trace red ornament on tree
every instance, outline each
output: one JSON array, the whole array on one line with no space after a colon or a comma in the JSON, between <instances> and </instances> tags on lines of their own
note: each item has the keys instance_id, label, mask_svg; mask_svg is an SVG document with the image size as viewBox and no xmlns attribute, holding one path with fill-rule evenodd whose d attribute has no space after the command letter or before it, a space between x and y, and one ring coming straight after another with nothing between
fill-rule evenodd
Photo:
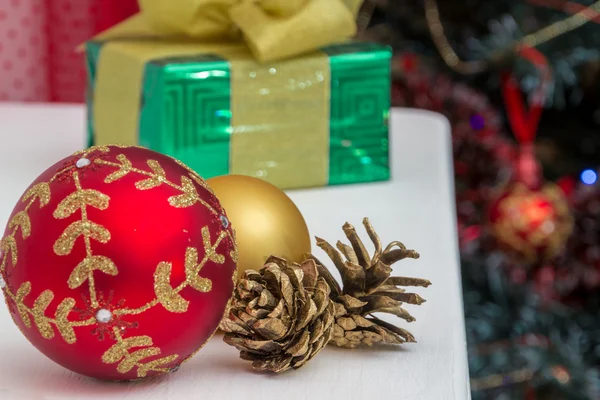
<instances>
[{"instance_id":1,"label":"red ornament on tree","mask_svg":"<svg viewBox=\"0 0 600 400\"><path fill-rule=\"evenodd\" d=\"M546 260L556 256L563 250L573 229L573 220L566 197L558 185L542 181L541 167L535 157L533 142L536 134L546 90L545 82L549 73L542 57L535 49L522 48L519 53L530 60L541 70L543 82L533 99L531 108L527 113L516 79L506 75L503 84L503 92L510 123L514 133L520 144L520 150L512 179L493 200L489 207L489 220L492 232L500 244L522 261L532 263Z\"/></svg>"},{"instance_id":2,"label":"red ornament on tree","mask_svg":"<svg viewBox=\"0 0 600 400\"><path fill-rule=\"evenodd\" d=\"M530 187L518 179L510 182L492 202L489 209L489 221L491 225L491 231L502 246L520 260L529 263L546 260L555 257L563 250L573 228L573 222L567 200L559 187L551 183L546 183L542 186Z\"/></svg>"},{"instance_id":3,"label":"red ornament on tree","mask_svg":"<svg viewBox=\"0 0 600 400\"><path fill-rule=\"evenodd\" d=\"M3 292L14 321L26 337L44 354L59 364L78 373L102 379L131 380L170 371L192 356L211 336L217 328L232 292L237 253L233 230L218 200L201 177L174 159L143 148L104 146L82 151L57 163L35 180L19 201L10 217L1 246L0 269Z\"/></svg>"}]
</instances>

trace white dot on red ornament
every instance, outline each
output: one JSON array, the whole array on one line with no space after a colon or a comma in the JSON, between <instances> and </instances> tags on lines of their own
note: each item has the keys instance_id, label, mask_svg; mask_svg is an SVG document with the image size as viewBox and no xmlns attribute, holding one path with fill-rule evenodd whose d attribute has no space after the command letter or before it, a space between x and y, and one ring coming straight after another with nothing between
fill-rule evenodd
<instances>
[{"instance_id":1,"label":"white dot on red ornament","mask_svg":"<svg viewBox=\"0 0 600 400\"><path fill-rule=\"evenodd\" d=\"M553 232L555 228L555 224L551 221L546 221L541 225L541 229L544 233L549 234Z\"/></svg>"},{"instance_id":2,"label":"white dot on red ornament","mask_svg":"<svg viewBox=\"0 0 600 400\"><path fill-rule=\"evenodd\" d=\"M90 160L86 158L79 158L81 159L77 160L76 165L77 168L83 168L90 165Z\"/></svg>"},{"instance_id":3,"label":"white dot on red ornament","mask_svg":"<svg viewBox=\"0 0 600 400\"><path fill-rule=\"evenodd\" d=\"M223 228L227 229L229 226L229 222L228 218L224 215L220 215L220 220L223 227Z\"/></svg>"},{"instance_id":4,"label":"white dot on red ornament","mask_svg":"<svg viewBox=\"0 0 600 400\"><path fill-rule=\"evenodd\" d=\"M111 321L112 319L112 314L110 310L104 309L99 309L96 314L96 320L101 323L107 323Z\"/></svg>"}]
</instances>

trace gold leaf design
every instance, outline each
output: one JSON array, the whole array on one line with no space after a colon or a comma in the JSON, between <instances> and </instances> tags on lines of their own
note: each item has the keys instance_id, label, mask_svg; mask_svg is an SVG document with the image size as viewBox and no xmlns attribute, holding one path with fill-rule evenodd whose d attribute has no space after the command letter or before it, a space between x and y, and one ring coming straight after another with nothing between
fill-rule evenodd
<instances>
[{"instance_id":1,"label":"gold leaf design","mask_svg":"<svg viewBox=\"0 0 600 400\"><path fill-rule=\"evenodd\" d=\"M141 362L143 359L161 354L159 347L153 347L153 340L148 336L139 336L122 339L117 329L115 333L117 338L117 342L103 354L102 359L103 363L112 364L119 362L117 369L120 373L127 373L135 367L139 368L137 372L138 377L145 377L149 371L167 372L168 369L160 367L173 361L179 357L177 354L150 361L146 363ZM147 347L143 349L136 350L130 353L130 350L136 347Z\"/></svg>"},{"instance_id":2,"label":"gold leaf design","mask_svg":"<svg viewBox=\"0 0 600 400\"><path fill-rule=\"evenodd\" d=\"M86 149L77 151L73 154L75 155L88 154L95 151L99 151L105 153L109 152L110 148L106 145L96 145ZM120 146L115 146L118 147L122 147Z\"/></svg>"},{"instance_id":3,"label":"gold leaf design","mask_svg":"<svg viewBox=\"0 0 600 400\"><path fill-rule=\"evenodd\" d=\"M216 253L216 248L218 244L227 234L225 231L221 232L218 242L213 246L210 239L210 232L207 226L204 226L201 230L201 232L205 249L205 254L208 259L218 264L223 264L225 260L224 256Z\"/></svg>"},{"instance_id":4,"label":"gold leaf design","mask_svg":"<svg viewBox=\"0 0 600 400\"><path fill-rule=\"evenodd\" d=\"M86 220L79 220L81 221L76 221L69 225L57 240L54 245L54 252L58 255L66 255L70 254L77 239L81 236L91 238L104 244L110 240L110 232L102 226L94 222Z\"/></svg>"},{"instance_id":5,"label":"gold leaf design","mask_svg":"<svg viewBox=\"0 0 600 400\"><path fill-rule=\"evenodd\" d=\"M15 300L17 307L18 312L25 326L29 328L31 327L31 323L28 312L29 310L24 304L24 299L28 296L31 291L31 283L28 281L22 284L17 291L15 295Z\"/></svg>"},{"instance_id":6,"label":"gold leaf design","mask_svg":"<svg viewBox=\"0 0 600 400\"><path fill-rule=\"evenodd\" d=\"M50 186L47 182L43 182L37 184L29 189L24 195L22 201L25 202L31 198L35 198L39 199L40 207L41 208L45 206L49 203L50 199Z\"/></svg>"},{"instance_id":7,"label":"gold leaf design","mask_svg":"<svg viewBox=\"0 0 600 400\"><path fill-rule=\"evenodd\" d=\"M64 339L67 343L72 344L76 342L76 338L74 330L67 318L69 314L72 310L76 303L73 298L66 298L58 305L55 316L56 325L60 334Z\"/></svg>"},{"instance_id":8,"label":"gold leaf design","mask_svg":"<svg viewBox=\"0 0 600 400\"><path fill-rule=\"evenodd\" d=\"M230 256L233 262L236 264L238 263L239 259L238 249L236 237L236 231L232 230L231 240L233 245L233 249L230 252Z\"/></svg>"},{"instance_id":9,"label":"gold leaf design","mask_svg":"<svg viewBox=\"0 0 600 400\"><path fill-rule=\"evenodd\" d=\"M109 198L107 195L96 190L88 189L83 189L72 193L61 201L55 210L53 216L58 219L63 219L71 216L74 212L83 208L88 205L101 210L107 209L109 205Z\"/></svg>"},{"instance_id":10,"label":"gold leaf design","mask_svg":"<svg viewBox=\"0 0 600 400\"><path fill-rule=\"evenodd\" d=\"M31 233L31 222L29 217L26 211L20 211L10 220L9 225L9 229L13 229L13 228L21 230L22 238L25 239L29 237Z\"/></svg>"},{"instance_id":11,"label":"gold leaf design","mask_svg":"<svg viewBox=\"0 0 600 400\"><path fill-rule=\"evenodd\" d=\"M181 178L182 184L181 189L184 193L180 195L169 197L168 201L173 207L180 208L184 208L189 207L193 205L201 199L191 179L183 176Z\"/></svg>"},{"instance_id":12,"label":"gold leaf design","mask_svg":"<svg viewBox=\"0 0 600 400\"><path fill-rule=\"evenodd\" d=\"M149 347L151 348L141 349L128 354L119 364L117 368L118 372L123 373L127 373L137 365L139 361L152 356L159 355L161 352L159 348L155 347Z\"/></svg>"},{"instance_id":13,"label":"gold leaf design","mask_svg":"<svg viewBox=\"0 0 600 400\"><path fill-rule=\"evenodd\" d=\"M198 276L199 273L204 264L198 264L198 250L194 248L190 247L186 251L185 260L186 280L189 284L191 286L198 291L206 293L211 291L212 287L212 280Z\"/></svg>"},{"instance_id":14,"label":"gold leaf design","mask_svg":"<svg viewBox=\"0 0 600 400\"><path fill-rule=\"evenodd\" d=\"M172 270L172 264L167 262L162 262L158 265L154 275L154 287L157 298L142 306L134 309L123 308L115 311L116 315L136 315L146 311L158 304L162 304L166 309L172 312L186 312L189 304L187 300L183 299L179 294L185 287L190 286L199 291L205 293L212 290L212 280L198 276L199 273L208 260L212 260L218 263L224 263L224 257L216 253L216 249L224 238L228 236L228 231L222 231L213 245L210 241L210 235L207 228L202 228L205 250L205 254L202 260L198 264L198 250L190 247L186 249L185 260L185 266L186 280L175 288L171 285L170 278Z\"/></svg>"},{"instance_id":15,"label":"gold leaf design","mask_svg":"<svg viewBox=\"0 0 600 400\"><path fill-rule=\"evenodd\" d=\"M192 178L191 179L186 176L181 177L181 186L169 181L159 163L153 160L147 162L153 172L146 171L133 167L130 161L124 155L116 156L120 163L100 159L96 159L95 162L102 165L106 165L119 168L118 170L108 176L105 180L106 184L112 182L132 172L149 178L136 183L136 187L141 190L147 190L158 186L164 184L184 193L182 194L169 197L168 200L171 205L178 208L184 208L189 207L197 203L201 204L214 214L218 216L218 212L209 204L200 197L192 179L199 185L212 192L209 186L192 170L184 166Z\"/></svg>"},{"instance_id":16,"label":"gold leaf design","mask_svg":"<svg viewBox=\"0 0 600 400\"><path fill-rule=\"evenodd\" d=\"M162 304L164 308L171 312L179 313L186 312L189 304L189 302L179 295L177 291L170 285L170 278L172 266L171 263L165 262L160 262L154 274L154 288L158 301Z\"/></svg>"},{"instance_id":17,"label":"gold leaf design","mask_svg":"<svg viewBox=\"0 0 600 400\"><path fill-rule=\"evenodd\" d=\"M22 198L22 202L30 201L25 207L25 209L16 213L9 222L8 227L12 232L0 241L0 249L5 255L0 262L0 269L4 270L7 264L8 254L10 254L13 267L16 267L18 256L17 246L15 238L16 233L19 229L23 239L27 239L31 234L31 221L27 213L37 197L40 204L40 208L44 207L50 200L50 187L48 183L42 182L28 189Z\"/></svg>"},{"instance_id":18,"label":"gold leaf design","mask_svg":"<svg viewBox=\"0 0 600 400\"><path fill-rule=\"evenodd\" d=\"M40 295L35 301L32 309L31 310L34 320L34 322L42 336L46 339L50 339L54 337L54 331L50 323L51 319L45 316L45 312L50 303L54 299L54 295L51 290L46 290L40 294Z\"/></svg>"},{"instance_id":19,"label":"gold leaf design","mask_svg":"<svg viewBox=\"0 0 600 400\"><path fill-rule=\"evenodd\" d=\"M104 227L88 219L87 207L91 206L103 211L109 207L110 197L96 190L83 189L78 171L72 171L72 177L76 187L76 191L70 194L58 204L53 214L55 218L61 219L69 217L77 210L81 210L81 219L70 224L62 233L53 245L54 253L60 256L70 254L78 238L82 235L85 247L85 257L72 272L68 280L69 288L77 288L87 281L89 288L91 307L98 307L93 271L98 270L111 275L117 275L117 268L110 259L101 256L95 257L92 252L91 243L91 238L105 245L111 238L110 232Z\"/></svg>"},{"instance_id":20,"label":"gold leaf design","mask_svg":"<svg viewBox=\"0 0 600 400\"><path fill-rule=\"evenodd\" d=\"M124 154L120 154L116 157L120 164L120 169L110 174L105 178L104 183L111 183L117 180L122 178L132 171L132 164L127 158ZM98 158L97 162L102 162Z\"/></svg>"},{"instance_id":21,"label":"gold leaf design","mask_svg":"<svg viewBox=\"0 0 600 400\"><path fill-rule=\"evenodd\" d=\"M68 284L69 288L74 289L82 285L88 278L93 271L98 270L106 274L114 276L118 274L117 267L111 259L107 257L99 255L91 255L93 256L88 256L78 264L72 272L68 280Z\"/></svg>"},{"instance_id":22,"label":"gold leaf design","mask_svg":"<svg viewBox=\"0 0 600 400\"><path fill-rule=\"evenodd\" d=\"M14 236L10 235L5 237L0 244L1 246L2 252L6 254L7 256L10 252L11 257L12 265L16 266L18 258L17 246L15 241Z\"/></svg>"},{"instance_id":23,"label":"gold leaf design","mask_svg":"<svg viewBox=\"0 0 600 400\"><path fill-rule=\"evenodd\" d=\"M154 160L148 160L147 163L148 165L155 174L150 177L142 181L136 182L135 187L140 190L146 190L154 188L159 186L166 181L166 174L164 170L158 162Z\"/></svg>"},{"instance_id":24,"label":"gold leaf design","mask_svg":"<svg viewBox=\"0 0 600 400\"><path fill-rule=\"evenodd\" d=\"M149 371L154 370L165 372L167 370L158 368L163 365L171 363L177 359L180 355L175 354L157 359L144 364L138 366L138 377L142 378L146 376Z\"/></svg>"},{"instance_id":25,"label":"gold leaf design","mask_svg":"<svg viewBox=\"0 0 600 400\"><path fill-rule=\"evenodd\" d=\"M212 189L200 175L182 162L180 160L174 159L176 163L184 168L188 171L189 175L197 184L205 189L210 193L214 195L214 191Z\"/></svg>"},{"instance_id":26,"label":"gold leaf design","mask_svg":"<svg viewBox=\"0 0 600 400\"><path fill-rule=\"evenodd\" d=\"M148 336L136 336L120 340L112 346L103 354L102 359L103 362L109 364L115 363L119 361L125 357L129 356L128 349L136 347L145 347L153 345L152 339Z\"/></svg>"},{"instance_id":27,"label":"gold leaf design","mask_svg":"<svg viewBox=\"0 0 600 400\"><path fill-rule=\"evenodd\" d=\"M207 183L196 171L192 169L181 161L175 158L171 157L174 160L176 164L177 164L183 168L188 171L189 175L198 185L202 187L210 193L214 195L214 191L213 190Z\"/></svg>"},{"instance_id":28,"label":"gold leaf design","mask_svg":"<svg viewBox=\"0 0 600 400\"><path fill-rule=\"evenodd\" d=\"M56 325L57 329L66 342L70 344L77 342L73 326L87 326L95 324L97 322L95 318L88 318L87 320L69 321L67 317L74 307L76 303L73 298L65 298L59 305L56 310L55 319L46 316L45 312L52 301L54 297L53 291L47 290L43 291L34 302L33 306L30 308L24 303L25 299L31 292L31 282L24 282L14 295L7 287L5 293L15 304L22 321L27 328L31 328L31 316L33 317L33 321L42 336L47 339L52 339L55 335L52 324Z\"/></svg>"}]
</instances>

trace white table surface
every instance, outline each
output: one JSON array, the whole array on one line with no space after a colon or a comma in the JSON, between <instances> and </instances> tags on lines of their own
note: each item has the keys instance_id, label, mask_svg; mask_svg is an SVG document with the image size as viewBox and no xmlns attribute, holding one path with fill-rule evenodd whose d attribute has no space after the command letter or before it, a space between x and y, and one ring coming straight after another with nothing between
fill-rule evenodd
<instances>
[{"instance_id":1,"label":"white table surface","mask_svg":"<svg viewBox=\"0 0 600 400\"><path fill-rule=\"evenodd\" d=\"M394 110L391 117L393 178L390 182L332 187L288 192L307 220L311 233L331 241L343 238L341 225L348 220L362 232L361 217L368 216L384 243L397 239L420 252L421 259L402 261L395 265L395 275L414 276L430 279L433 286L417 291L428 301L420 306L406 306L418 321L408 324L403 320L394 321L413 332L418 343L395 348L381 347L347 350L328 347L302 369L278 375L252 373L249 363L239 359L237 350L224 344L217 334L199 354L174 374L135 383L107 383L77 375L53 363L30 345L13 324L5 306L0 302L0 399L178 399L346 399L466 400L470 398L465 334L456 236L449 124L441 115L413 110ZM84 146L84 109L80 105L62 106L25 105L5 103L0 105L0 235L17 199L36 176L53 163Z\"/></svg>"}]
</instances>

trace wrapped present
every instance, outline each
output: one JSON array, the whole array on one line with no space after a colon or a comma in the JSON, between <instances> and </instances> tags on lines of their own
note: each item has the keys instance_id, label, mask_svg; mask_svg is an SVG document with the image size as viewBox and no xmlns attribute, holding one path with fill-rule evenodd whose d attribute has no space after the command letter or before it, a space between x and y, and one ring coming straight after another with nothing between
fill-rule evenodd
<instances>
[{"instance_id":1,"label":"wrapped present","mask_svg":"<svg viewBox=\"0 0 600 400\"><path fill-rule=\"evenodd\" d=\"M389 179L388 134L388 118L390 103L390 49L380 45L348 42L343 39L353 33L355 1L339 0L281 0L280 16L273 18L273 11L259 2L241 2L229 9L225 26L213 26L197 16L214 16L214 10L202 5L209 2L199 0L192 17L180 10L160 9L161 0L145 0L140 3L141 13L85 45L89 76L88 121L90 144L138 144L180 159L206 178L226 174L243 174L262 178L282 188L309 187ZM348 14L318 23L314 16L329 12L331 4L336 4ZM230 38L233 25L245 42ZM222 32L197 32L207 29L221 29ZM262 1L272 6L277 0ZM285 8L296 3L296 9Z\"/></svg>"}]
</instances>

